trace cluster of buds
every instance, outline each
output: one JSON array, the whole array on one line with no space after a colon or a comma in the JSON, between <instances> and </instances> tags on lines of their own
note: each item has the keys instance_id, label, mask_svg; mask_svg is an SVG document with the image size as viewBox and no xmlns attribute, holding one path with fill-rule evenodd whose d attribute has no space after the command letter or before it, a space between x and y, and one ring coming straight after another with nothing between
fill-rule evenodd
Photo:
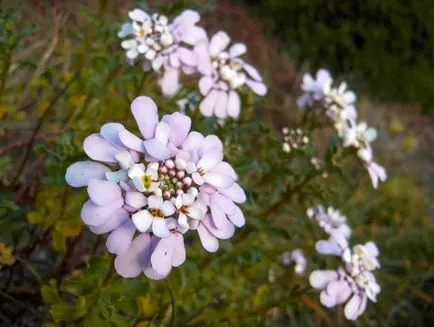
<instances>
[{"instance_id":1,"label":"cluster of buds","mask_svg":"<svg viewBox=\"0 0 434 327\"><path fill-rule=\"evenodd\" d=\"M377 132L374 128L368 127L367 123L357 121L357 111L355 106L355 102L357 98L355 93L347 88L347 84L343 82L336 87L333 86L333 79L327 70L322 69L317 72L315 79L309 74L304 75L301 87L304 93L298 100L298 104L303 107L312 107L317 104L324 109L326 115L331 120L336 131L344 147L353 147L357 152L358 157L361 159L369 174L374 188L378 187L379 182L387 180L387 174L384 168L373 161L373 151L370 143L375 140L377 136Z\"/></svg>"},{"instance_id":2,"label":"cluster of buds","mask_svg":"<svg viewBox=\"0 0 434 327\"><path fill-rule=\"evenodd\" d=\"M283 129L282 127L283 141L282 150L286 153L290 153L291 151L301 149L307 145L308 145L310 140L308 135L301 129L300 128L294 129L289 129L288 127L284 127Z\"/></svg>"}]
</instances>

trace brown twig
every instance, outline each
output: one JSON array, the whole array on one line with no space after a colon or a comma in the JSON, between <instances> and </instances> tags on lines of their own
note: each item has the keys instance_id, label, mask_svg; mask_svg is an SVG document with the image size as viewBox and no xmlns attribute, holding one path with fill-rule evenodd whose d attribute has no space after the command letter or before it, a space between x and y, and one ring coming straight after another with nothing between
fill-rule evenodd
<instances>
[{"instance_id":1,"label":"brown twig","mask_svg":"<svg viewBox=\"0 0 434 327\"><path fill-rule=\"evenodd\" d=\"M12 142L0 149L0 155L8 152L14 149L22 146L30 142L32 138L30 138L23 140L23 139L13 142ZM57 131L44 133L37 134L34 138L35 142L37 140L44 140L44 139L52 137L65 132L66 130L67 129L62 129Z\"/></svg>"}]
</instances>

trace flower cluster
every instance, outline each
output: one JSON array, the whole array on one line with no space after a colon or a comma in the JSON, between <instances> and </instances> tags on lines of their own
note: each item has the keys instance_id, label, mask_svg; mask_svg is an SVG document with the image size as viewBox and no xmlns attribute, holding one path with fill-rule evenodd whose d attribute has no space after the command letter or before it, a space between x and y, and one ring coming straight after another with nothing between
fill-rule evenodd
<instances>
[{"instance_id":1,"label":"flower cluster","mask_svg":"<svg viewBox=\"0 0 434 327\"><path fill-rule=\"evenodd\" d=\"M329 206L326 211L322 205L316 207L308 209L307 214L309 218L316 219L321 228L330 236L328 240L320 240L316 242L315 247L317 252L324 255L329 255L338 256L342 261L342 265L336 270L317 270L312 272L310 276L310 282L313 287L322 290L320 297L321 303L327 307L332 307L347 302L344 312L347 319L351 320L355 320L365 311L368 299L376 303L376 296L380 291L380 287L377 283L372 271L380 267L377 257L379 252L376 246L373 242L369 242L364 245L356 245L351 250L348 240L351 235L351 229L346 223L346 218L338 211Z\"/></svg>"},{"instance_id":2,"label":"flower cluster","mask_svg":"<svg viewBox=\"0 0 434 327\"><path fill-rule=\"evenodd\" d=\"M387 179L387 174L385 169L373 160L373 152L371 144L377 137L377 132L374 128L370 127L364 122L357 122L357 111L355 105L356 97L355 93L347 88L347 84L343 82L337 87L333 87L333 80L329 72L324 69L320 69L314 78L309 74L304 74L301 88L304 93L298 100L298 104L302 107L313 107L318 104L324 110L326 115L330 118L337 133L341 140L344 147L353 147L357 152L358 157L361 159L369 174L374 188L377 188L380 181L382 182Z\"/></svg>"},{"instance_id":3,"label":"flower cluster","mask_svg":"<svg viewBox=\"0 0 434 327\"><path fill-rule=\"evenodd\" d=\"M96 234L110 233L107 239L107 247L110 252L116 254L115 267L118 273L125 277L135 277L142 272L151 279L165 278L173 268L180 265L186 260L186 254L183 235L190 230L197 230L203 246L209 252L217 251L220 239L227 239L233 236L236 227L243 227L245 220L242 212L236 204L243 203L246 199L244 191L237 183L237 175L231 166L223 160L223 144L216 135L204 136L198 132L190 131L191 123L190 118L178 112L164 116L159 121L157 106L150 98L142 96L132 101L131 110L143 138L134 135L118 123L108 123L102 126L101 131L86 138L83 145L84 150L92 161L77 162L70 166L66 173L66 180L73 188L86 186L90 198L84 205L81 212L82 221Z\"/></svg>"},{"instance_id":4,"label":"flower cluster","mask_svg":"<svg viewBox=\"0 0 434 327\"><path fill-rule=\"evenodd\" d=\"M282 127L283 141L282 150L287 153L289 153L293 150L296 150L305 147L309 142L309 137L303 130L299 128L295 129L289 129L288 127L284 127L283 129Z\"/></svg>"},{"instance_id":5,"label":"flower cluster","mask_svg":"<svg viewBox=\"0 0 434 327\"><path fill-rule=\"evenodd\" d=\"M324 230L325 233L331 235L337 232L347 239L351 236L351 229L347 223L347 217L341 214L339 210L329 207L326 210L323 205L318 205L315 207L309 208L307 211L307 216L311 219L315 219L320 227Z\"/></svg>"},{"instance_id":6,"label":"flower cluster","mask_svg":"<svg viewBox=\"0 0 434 327\"><path fill-rule=\"evenodd\" d=\"M186 74L199 73L201 76L198 83L200 93L203 97L198 108L205 117L215 116L223 121L226 117L238 118L241 110L241 101L238 91L244 86L249 87L252 91L261 96L266 94L267 90L258 71L239 57L247 52L247 46L242 43L235 43L229 47L230 37L223 31L218 32L209 40L204 28L196 26L200 19L199 13L191 10L185 10L171 22L166 16L158 14L150 15L139 8L129 12L131 22L124 24L118 34L119 38L127 38L121 44L126 51L127 58L132 62L139 58L143 60L143 66L145 70L152 69L161 74L160 83L164 95L169 96L175 95L179 89L179 79L181 72Z\"/></svg>"},{"instance_id":7,"label":"flower cluster","mask_svg":"<svg viewBox=\"0 0 434 327\"><path fill-rule=\"evenodd\" d=\"M197 43L206 39L206 34L203 29L195 25L200 19L198 12L187 10L183 12L170 23L165 15L156 14L150 15L140 9L135 9L129 12L131 23L125 23L118 34L119 38L128 38L120 43L126 51L127 58L132 62L140 56L143 61L143 66L145 70L153 69L155 72L162 73L160 84L164 95L171 96L175 94L179 88L179 79L181 70L187 74L193 73L198 62L197 56L193 50L193 48Z\"/></svg>"},{"instance_id":8,"label":"flower cluster","mask_svg":"<svg viewBox=\"0 0 434 327\"><path fill-rule=\"evenodd\" d=\"M336 270L317 270L312 272L309 279L311 284L314 288L322 290L320 296L320 300L323 305L330 308L346 302L344 310L345 317L350 320L356 320L366 310L368 299L376 303L376 297L381 290L372 271L380 267L377 257L379 253L375 243L369 242L364 245L359 244L350 249L345 239L338 233L337 236L333 241L318 241L322 244L317 245L317 251L323 254L340 256L343 264Z\"/></svg>"},{"instance_id":9,"label":"flower cluster","mask_svg":"<svg viewBox=\"0 0 434 327\"><path fill-rule=\"evenodd\" d=\"M245 85L258 95L263 96L267 93L267 89L258 71L239 57L248 51L244 43L235 43L229 46L231 40L227 33L220 31L213 36L209 42L202 42L195 46L195 50L199 57L198 71L202 74L199 84L199 89L204 98L199 106L201 113L205 116L210 116L214 115L222 120L228 117L236 118L240 115L241 101L238 92L239 89Z\"/></svg>"}]
</instances>

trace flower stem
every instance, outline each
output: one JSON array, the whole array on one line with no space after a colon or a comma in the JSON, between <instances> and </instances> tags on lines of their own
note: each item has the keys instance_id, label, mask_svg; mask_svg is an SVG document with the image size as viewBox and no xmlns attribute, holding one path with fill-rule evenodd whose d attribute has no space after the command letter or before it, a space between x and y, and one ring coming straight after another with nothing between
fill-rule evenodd
<instances>
[{"instance_id":1,"label":"flower stem","mask_svg":"<svg viewBox=\"0 0 434 327\"><path fill-rule=\"evenodd\" d=\"M164 280L164 281L167 288L169 292L171 300L172 313L171 318L170 326L175 326L176 314L176 305L174 295L167 279Z\"/></svg>"}]
</instances>

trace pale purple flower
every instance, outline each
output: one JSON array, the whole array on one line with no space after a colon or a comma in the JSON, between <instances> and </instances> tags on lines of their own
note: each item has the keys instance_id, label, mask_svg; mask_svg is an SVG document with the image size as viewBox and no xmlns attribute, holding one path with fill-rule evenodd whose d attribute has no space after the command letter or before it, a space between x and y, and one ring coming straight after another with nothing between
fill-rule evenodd
<instances>
[{"instance_id":1,"label":"pale purple flower","mask_svg":"<svg viewBox=\"0 0 434 327\"><path fill-rule=\"evenodd\" d=\"M110 252L116 254L116 269L123 277L131 277L142 272L151 279L165 278L172 268L181 265L185 259L185 249L183 241L183 234L189 231L198 229L202 243L206 237L201 230L207 230L218 243L217 239L229 239L235 232L234 226L241 227L244 223L244 217L239 207L233 203L243 203L246 198L243 190L236 182L237 176L232 167L223 160L223 145L216 135L204 136L198 132L190 131L191 121L189 117L179 113L166 115L159 120L157 107L150 98L141 96L134 100L131 105L131 110L142 136L138 137L127 130L119 123L104 124L99 133L91 135L85 139L83 146L85 152L92 161L83 161L72 164L67 170L65 178L68 184L74 187L86 186L90 198L84 205L81 212L82 221L96 234L110 233L107 239L107 247ZM128 261L130 266L123 267Z\"/></svg>"},{"instance_id":2,"label":"pale purple flower","mask_svg":"<svg viewBox=\"0 0 434 327\"><path fill-rule=\"evenodd\" d=\"M296 264L295 265L294 269L297 274L302 274L306 271L307 261L302 250L300 249L296 249L294 250L289 252L289 251L284 252L282 256L282 262L285 266L289 266L292 263Z\"/></svg>"},{"instance_id":3,"label":"pale purple flower","mask_svg":"<svg viewBox=\"0 0 434 327\"><path fill-rule=\"evenodd\" d=\"M374 188L377 188L380 182L386 181L388 177L385 168L373 161L373 153L372 149L370 145L369 145L364 148L359 149L357 153L359 158L363 161L364 165L366 168L371 179L372 184Z\"/></svg>"},{"instance_id":4,"label":"pale purple flower","mask_svg":"<svg viewBox=\"0 0 434 327\"><path fill-rule=\"evenodd\" d=\"M351 229L346 222L347 222L347 216L342 215L340 211L330 206L325 209L322 205L318 205L315 207L309 208L307 211L307 216L311 219L315 219L320 227L328 234L332 234L336 232L342 234L344 238L349 238L351 234Z\"/></svg>"},{"instance_id":5,"label":"pale purple flower","mask_svg":"<svg viewBox=\"0 0 434 327\"><path fill-rule=\"evenodd\" d=\"M297 103L300 107L313 106L314 103L323 99L324 97L325 90L329 88L333 80L329 71L325 69L319 69L316 74L316 80L311 75L307 73L303 75L302 83L301 88L304 93L301 95L297 101Z\"/></svg>"},{"instance_id":6,"label":"pale purple flower","mask_svg":"<svg viewBox=\"0 0 434 327\"><path fill-rule=\"evenodd\" d=\"M150 69L162 74L159 81L163 94L167 96L172 96L179 90L179 79L181 71L187 74L195 72L198 61L197 54L193 51L193 47L199 42L206 40L206 33L202 28L195 25L201 18L197 12L190 10L184 11L170 22L166 16L158 14L149 14L140 9L135 9L129 12L129 16L132 22L124 24L118 34L119 38L127 38L121 44L123 48L127 50L126 55L129 60L132 61L139 59L143 60L143 66L145 70Z\"/></svg>"},{"instance_id":7,"label":"pale purple flower","mask_svg":"<svg viewBox=\"0 0 434 327\"><path fill-rule=\"evenodd\" d=\"M219 31L210 40L199 43L195 46L195 51L198 55L198 71L203 75L199 81L199 90L204 97L199 106L201 113L207 117L215 116L220 119L226 119L227 117L238 118L241 108L241 102L238 90L245 85L258 95L263 96L267 93L267 89L258 71L239 57L248 51L246 45L242 43L235 43L229 46L231 40L227 33Z\"/></svg>"},{"instance_id":8,"label":"pale purple flower","mask_svg":"<svg viewBox=\"0 0 434 327\"><path fill-rule=\"evenodd\" d=\"M369 242L364 245L356 245L351 252L350 248L345 249L348 255L342 257L343 265L336 270L317 270L312 272L310 276L310 283L314 288L322 290L320 296L320 300L323 305L330 308L346 302L344 310L345 317L350 320L356 320L366 309L368 299L376 303L376 297L381 290L372 272L380 266L377 258L378 254L378 250L373 242ZM329 242L330 249L334 246ZM333 254L331 249L327 254Z\"/></svg>"}]
</instances>

